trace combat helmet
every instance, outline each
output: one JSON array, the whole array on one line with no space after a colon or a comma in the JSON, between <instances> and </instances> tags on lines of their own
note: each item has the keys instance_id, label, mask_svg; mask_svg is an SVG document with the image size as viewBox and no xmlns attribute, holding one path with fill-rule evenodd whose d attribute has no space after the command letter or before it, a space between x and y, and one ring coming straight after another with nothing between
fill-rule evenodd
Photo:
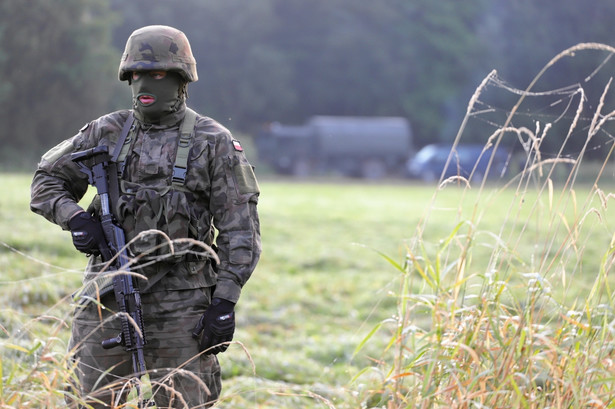
<instances>
[{"instance_id":1,"label":"combat helmet","mask_svg":"<svg viewBox=\"0 0 615 409\"><path fill-rule=\"evenodd\" d=\"M194 82L198 80L196 68L196 61L192 53L189 41L183 32L170 26L158 25L151 25L135 30L128 39L119 67L119 81L128 80L130 71L145 70L160 70L177 72L188 82Z\"/></svg>"}]
</instances>

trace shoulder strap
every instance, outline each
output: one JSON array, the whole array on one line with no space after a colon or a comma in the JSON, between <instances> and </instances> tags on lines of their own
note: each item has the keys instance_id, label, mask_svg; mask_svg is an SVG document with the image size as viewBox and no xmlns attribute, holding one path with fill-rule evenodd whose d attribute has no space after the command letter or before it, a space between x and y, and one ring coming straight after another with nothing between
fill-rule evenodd
<instances>
[{"instance_id":1,"label":"shoulder strap","mask_svg":"<svg viewBox=\"0 0 615 409\"><path fill-rule=\"evenodd\" d=\"M110 200L113 204L111 210L115 217L117 218L115 211L115 206L120 194L120 182L124 170L125 162L125 158L132 138L127 136L135 128L133 127L134 119L133 111L130 111L123 126L115 145L114 150L109 163L109 171L116 174L114 178L109 175L108 185Z\"/></svg>"},{"instance_id":2,"label":"shoulder strap","mask_svg":"<svg viewBox=\"0 0 615 409\"><path fill-rule=\"evenodd\" d=\"M130 111L128 116L124 124L115 146L113 154L111 160L114 162L123 161L127 153L127 148L130 143L130 138L126 138L128 134L131 129L134 122L134 116L133 111Z\"/></svg>"},{"instance_id":3,"label":"shoulder strap","mask_svg":"<svg viewBox=\"0 0 615 409\"><path fill-rule=\"evenodd\" d=\"M131 145L133 135L135 130L134 117L133 111L130 111L129 115L123 127L122 132L115 147L114 153L111 160L112 162L116 162L118 165L117 169L118 173L118 178L122 179L121 178L124 173L126 162L126 158Z\"/></svg>"},{"instance_id":4,"label":"shoulder strap","mask_svg":"<svg viewBox=\"0 0 615 409\"><path fill-rule=\"evenodd\" d=\"M192 138L197 116L196 112L189 108L186 108L185 116L180 127L180 134L176 156L173 170L172 183L174 187L183 187L185 181L187 170L189 154L192 142Z\"/></svg>"}]
</instances>

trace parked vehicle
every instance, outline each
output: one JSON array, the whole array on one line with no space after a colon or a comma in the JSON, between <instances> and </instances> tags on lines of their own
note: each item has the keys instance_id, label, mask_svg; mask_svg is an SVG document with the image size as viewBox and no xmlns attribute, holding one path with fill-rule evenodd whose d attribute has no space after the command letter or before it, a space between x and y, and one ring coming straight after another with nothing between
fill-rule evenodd
<instances>
[{"instance_id":1,"label":"parked vehicle","mask_svg":"<svg viewBox=\"0 0 615 409\"><path fill-rule=\"evenodd\" d=\"M492 178L497 178L501 176L509 160L509 152L501 146L495 152L492 147L485 149L484 145L475 144L459 145L452 151L452 144L432 144L424 147L413 157L407 161L407 172L409 177L420 179L427 182L438 181L442 175L444 179L458 175L468 179L471 174L474 181L481 180L485 177ZM492 155L493 159L490 169L487 169Z\"/></svg>"},{"instance_id":2,"label":"parked vehicle","mask_svg":"<svg viewBox=\"0 0 615 409\"><path fill-rule=\"evenodd\" d=\"M394 174L403 176L403 168L408 157L413 153L411 128L407 119L398 117L364 117L314 116L303 125L285 125L277 123L272 124L255 138L259 159L268 164L278 173L302 176L332 172L350 176L375 179Z\"/></svg>"}]
</instances>

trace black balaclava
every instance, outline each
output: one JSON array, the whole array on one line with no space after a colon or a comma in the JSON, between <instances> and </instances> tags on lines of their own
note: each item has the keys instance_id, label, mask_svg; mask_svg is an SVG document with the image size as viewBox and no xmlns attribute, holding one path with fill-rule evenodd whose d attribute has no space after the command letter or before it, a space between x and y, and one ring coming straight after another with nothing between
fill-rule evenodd
<instances>
[{"instance_id":1,"label":"black balaclava","mask_svg":"<svg viewBox=\"0 0 615 409\"><path fill-rule=\"evenodd\" d=\"M183 115L185 108L185 82L180 75L174 72L167 72L167 75L161 79L155 79L143 72L137 80L131 79L130 84L132 92L132 100L136 118L145 123L152 124L169 124L176 123ZM139 100L142 95L146 95L154 98L154 102L145 105Z\"/></svg>"}]
</instances>

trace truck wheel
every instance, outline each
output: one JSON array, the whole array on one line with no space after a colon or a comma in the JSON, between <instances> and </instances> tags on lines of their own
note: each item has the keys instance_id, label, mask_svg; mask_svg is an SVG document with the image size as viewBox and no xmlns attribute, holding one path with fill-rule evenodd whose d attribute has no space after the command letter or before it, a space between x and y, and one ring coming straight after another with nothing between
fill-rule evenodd
<instances>
[{"instance_id":1,"label":"truck wheel","mask_svg":"<svg viewBox=\"0 0 615 409\"><path fill-rule=\"evenodd\" d=\"M387 174L387 169L385 165L382 160L376 159L369 159L364 161L361 168L361 174L363 178L370 179L380 179L384 178Z\"/></svg>"}]
</instances>

